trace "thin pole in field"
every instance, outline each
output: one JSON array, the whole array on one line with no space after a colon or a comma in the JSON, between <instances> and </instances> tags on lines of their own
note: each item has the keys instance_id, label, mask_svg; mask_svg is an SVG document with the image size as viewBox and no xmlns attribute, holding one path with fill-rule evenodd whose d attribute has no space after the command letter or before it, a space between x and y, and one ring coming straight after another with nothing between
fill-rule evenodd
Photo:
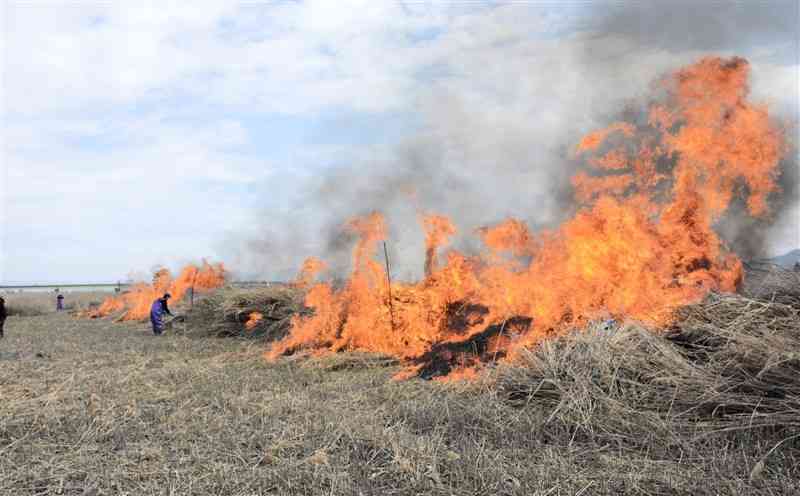
<instances>
[{"instance_id":1,"label":"thin pole in field","mask_svg":"<svg viewBox=\"0 0 800 496\"><path fill-rule=\"evenodd\" d=\"M389 305L391 325L393 332L395 328L394 324L393 307L391 289L391 276L389 259L388 254L387 245L384 240L383 244L387 274L388 286Z\"/></svg>"}]
</instances>

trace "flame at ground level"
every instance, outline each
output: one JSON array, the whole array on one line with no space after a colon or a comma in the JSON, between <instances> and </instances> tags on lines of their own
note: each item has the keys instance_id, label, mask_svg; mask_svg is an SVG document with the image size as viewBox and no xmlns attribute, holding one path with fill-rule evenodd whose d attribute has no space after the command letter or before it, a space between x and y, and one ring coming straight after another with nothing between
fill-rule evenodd
<instances>
[{"instance_id":1,"label":"flame at ground level","mask_svg":"<svg viewBox=\"0 0 800 496\"><path fill-rule=\"evenodd\" d=\"M251 331L262 321L264 316L261 312L254 312L249 313L249 317L245 324L245 328L249 331Z\"/></svg>"},{"instance_id":2,"label":"flame at ground level","mask_svg":"<svg viewBox=\"0 0 800 496\"><path fill-rule=\"evenodd\" d=\"M133 285L127 292L120 295L106 298L98 308L87 312L83 316L91 318L100 318L124 311L119 320L142 320L148 317L153 301L169 291L172 302L180 302L190 290L199 293L204 293L222 286L225 281L226 273L223 264L210 264L204 261L200 266L191 264L182 268L178 276L174 279L168 269L160 269L154 274L152 283L139 282Z\"/></svg>"},{"instance_id":3,"label":"flame at ground level","mask_svg":"<svg viewBox=\"0 0 800 496\"><path fill-rule=\"evenodd\" d=\"M516 218L478 230L487 249L476 257L449 250L444 264L437 264L436 253L457 230L445 216L424 216L421 223L426 232L425 277L421 282L388 284L382 265L375 260L378 242L386 238L385 219L378 213L350 220L346 227L360 237L353 251L353 274L340 290L323 281L310 287L305 304L314 310L311 316L295 316L290 335L273 345L267 356L271 359L300 350L328 351L353 350L380 352L400 357L409 366L402 375L436 376L454 372L468 378L475 367L493 359L512 358L519 349L600 318L633 319L655 326L668 324L678 306L695 302L711 291L734 291L743 277L742 264L712 229L735 201L742 201L751 216L767 216L769 196L780 193L776 181L780 159L787 152L781 128L771 120L766 108L747 101L749 65L744 59L705 58L662 79L644 122L617 122L582 139L574 151L586 164L573 178L577 214L555 230L534 234ZM315 259L306 267L322 267ZM306 282L311 271L305 270L302 279Z\"/></svg>"}]
</instances>

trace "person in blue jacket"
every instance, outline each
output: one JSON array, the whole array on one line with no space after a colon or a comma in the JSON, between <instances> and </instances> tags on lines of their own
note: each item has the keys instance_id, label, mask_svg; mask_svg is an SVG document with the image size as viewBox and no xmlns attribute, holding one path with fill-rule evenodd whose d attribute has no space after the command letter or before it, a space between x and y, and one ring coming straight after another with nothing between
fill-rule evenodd
<instances>
[{"instance_id":1,"label":"person in blue jacket","mask_svg":"<svg viewBox=\"0 0 800 496\"><path fill-rule=\"evenodd\" d=\"M5 321L7 317L7 311L5 305L5 301L3 297L0 297L0 338L3 338L4 334L3 328Z\"/></svg>"},{"instance_id":2,"label":"person in blue jacket","mask_svg":"<svg viewBox=\"0 0 800 496\"><path fill-rule=\"evenodd\" d=\"M168 299L172 296L168 293L165 293L162 297L154 301L151 307L150 318L154 334L158 336L162 334L164 327L163 319L164 313L171 316L173 315L168 308Z\"/></svg>"}]
</instances>

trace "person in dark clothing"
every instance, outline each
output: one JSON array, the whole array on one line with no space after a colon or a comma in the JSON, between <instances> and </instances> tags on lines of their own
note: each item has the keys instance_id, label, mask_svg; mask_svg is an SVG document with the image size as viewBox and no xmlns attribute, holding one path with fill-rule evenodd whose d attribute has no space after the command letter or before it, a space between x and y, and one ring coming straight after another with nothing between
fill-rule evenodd
<instances>
[{"instance_id":1,"label":"person in dark clothing","mask_svg":"<svg viewBox=\"0 0 800 496\"><path fill-rule=\"evenodd\" d=\"M164 313L171 316L173 315L168 308L168 299L172 296L168 293L165 293L164 296L154 301L151 307L150 318L154 334L158 336L162 334L164 327L163 319Z\"/></svg>"},{"instance_id":2,"label":"person in dark clothing","mask_svg":"<svg viewBox=\"0 0 800 496\"><path fill-rule=\"evenodd\" d=\"M0 340L4 335L4 329L3 331L5 321L7 316L7 313L5 305L5 300L0 296Z\"/></svg>"},{"instance_id":3,"label":"person in dark clothing","mask_svg":"<svg viewBox=\"0 0 800 496\"><path fill-rule=\"evenodd\" d=\"M57 311L63 311L64 309L63 303L64 299L64 297L63 295L59 293L57 296Z\"/></svg>"}]
</instances>

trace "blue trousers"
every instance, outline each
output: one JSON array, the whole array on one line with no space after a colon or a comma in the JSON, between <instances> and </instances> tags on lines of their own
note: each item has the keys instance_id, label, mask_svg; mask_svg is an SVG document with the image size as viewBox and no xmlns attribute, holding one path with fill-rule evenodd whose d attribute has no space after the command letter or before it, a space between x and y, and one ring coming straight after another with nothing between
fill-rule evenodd
<instances>
[{"instance_id":1,"label":"blue trousers","mask_svg":"<svg viewBox=\"0 0 800 496\"><path fill-rule=\"evenodd\" d=\"M162 317L160 314L151 313L150 320L152 325L153 331L155 335L161 335L164 327Z\"/></svg>"}]
</instances>

